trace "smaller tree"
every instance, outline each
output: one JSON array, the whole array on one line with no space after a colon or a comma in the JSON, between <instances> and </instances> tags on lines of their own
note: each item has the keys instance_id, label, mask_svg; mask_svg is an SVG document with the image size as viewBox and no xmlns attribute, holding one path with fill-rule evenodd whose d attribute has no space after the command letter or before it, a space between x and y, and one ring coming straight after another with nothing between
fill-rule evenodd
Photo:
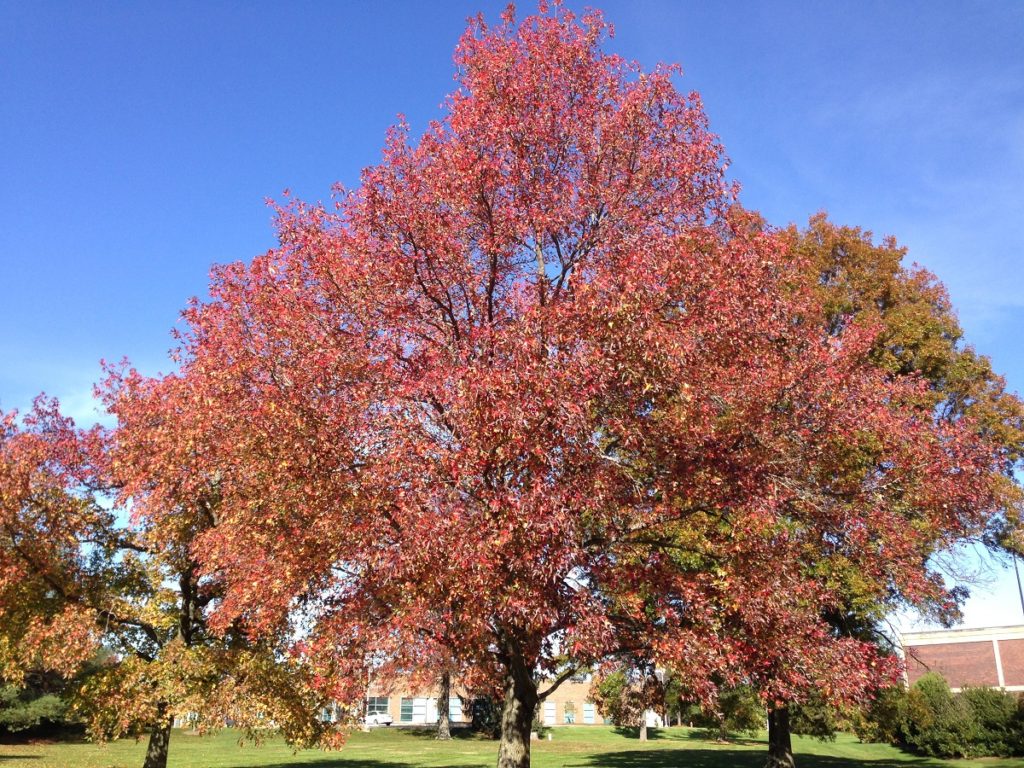
<instances>
[{"instance_id":1,"label":"smaller tree","mask_svg":"<svg viewBox=\"0 0 1024 768\"><path fill-rule=\"evenodd\" d=\"M740 684L732 686L720 686L713 705L699 702L687 701L681 702L681 711L684 707L688 715L690 724L706 729L721 741L726 741L740 734L756 735L764 728L766 713L760 698L755 690L748 685Z\"/></svg>"},{"instance_id":2,"label":"smaller tree","mask_svg":"<svg viewBox=\"0 0 1024 768\"><path fill-rule=\"evenodd\" d=\"M766 714L761 702L755 691L749 686L741 684L721 691L718 698L718 707L717 718L719 725L719 738L723 740L732 738L738 734L754 735L763 728Z\"/></svg>"},{"instance_id":3,"label":"smaller tree","mask_svg":"<svg viewBox=\"0 0 1024 768\"><path fill-rule=\"evenodd\" d=\"M665 700L664 685L652 671L635 668L620 668L595 677L591 687L590 695L600 709L615 725L626 728L637 728L640 741L647 741L647 712L653 710L663 714Z\"/></svg>"},{"instance_id":4,"label":"smaller tree","mask_svg":"<svg viewBox=\"0 0 1024 768\"><path fill-rule=\"evenodd\" d=\"M899 746L902 742L906 711L907 691L903 684L897 684L881 690L871 702L864 706L855 715L852 723L854 732L863 743L886 743Z\"/></svg>"},{"instance_id":5,"label":"smaller tree","mask_svg":"<svg viewBox=\"0 0 1024 768\"><path fill-rule=\"evenodd\" d=\"M664 678L664 708L666 720L666 724L682 725L684 714L689 710L689 704L684 699L685 691L681 679L675 674L667 673Z\"/></svg>"},{"instance_id":6,"label":"smaller tree","mask_svg":"<svg viewBox=\"0 0 1024 768\"><path fill-rule=\"evenodd\" d=\"M20 426L14 413L5 417L0 435L0 671L8 684L23 688L29 675L40 670L71 679L103 651L107 659L69 689L70 710L85 723L90 737L101 740L150 732L144 768L165 768L174 716L191 715L200 729L217 728L230 718L256 739L265 728L277 728L293 744L334 743L338 735L316 717L326 699L313 693L300 657L280 655L272 637L251 642L236 624L220 635L207 628L207 611L222 595L216 576L201 576L192 547L199 535L217 525L217 483L209 475L171 483L175 494L161 499L173 511L158 525L135 524L129 516L133 496L162 472L186 472L196 447L167 441L166 424L191 405L178 379L150 380L134 375L113 379L108 402L120 422L116 430L81 431L59 413L56 401L39 400Z\"/></svg>"},{"instance_id":7,"label":"smaller tree","mask_svg":"<svg viewBox=\"0 0 1024 768\"><path fill-rule=\"evenodd\" d=\"M848 715L849 709L832 704L819 694L811 693L801 704L790 705L790 726L794 734L811 737L824 741L834 741L838 731L849 729L850 721Z\"/></svg>"}]
</instances>

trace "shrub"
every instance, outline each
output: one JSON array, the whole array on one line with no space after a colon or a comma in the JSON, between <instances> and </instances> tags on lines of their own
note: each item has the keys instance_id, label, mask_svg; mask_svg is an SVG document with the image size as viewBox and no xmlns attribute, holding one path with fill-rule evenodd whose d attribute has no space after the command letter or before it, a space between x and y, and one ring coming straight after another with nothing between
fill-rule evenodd
<instances>
[{"instance_id":1,"label":"shrub","mask_svg":"<svg viewBox=\"0 0 1024 768\"><path fill-rule=\"evenodd\" d=\"M42 693L29 687L23 688L11 685L0 687L0 732L6 731L11 733L50 726L64 725L68 707L60 697L51 693Z\"/></svg>"},{"instance_id":2,"label":"shrub","mask_svg":"<svg viewBox=\"0 0 1024 768\"><path fill-rule=\"evenodd\" d=\"M1017 695L1015 711L1011 724L1011 737L1010 744L1012 755L1024 755L1024 693Z\"/></svg>"},{"instance_id":3,"label":"shrub","mask_svg":"<svg viewBox=\"0 0 1024 768\"><path fill-rule=\"evenodd\" d=\"M999 690L983 687L965 688L960 696L970 708L975 724L975 740L976 754L988 756L1010 756L1014 750L1016 717L1018 712L1018 703L1011 695Z\"/></svg>"},{"instance_id":4,"label":"shrub","mask_svg":"<svg viewBox=\"0 0 1024 768\"><path fill-rule=\"evenodd\" d=\"M947 683L939 674L929 673L918 680L911 688L907 697L905 738L908 745L925 755L936 757L969 757L978 755L978 726L972 710L965 698L954 696Z\"/></svg>"},{"instance_id":5,"label":"shrub","mask_svg":"<svg viewBox=\"0 0 1024 768\"><path fill-rule=\"evenodd\" d=\"M535 710L533 720L531 726L531 731L537 734L538 738L543 739L552 729L544 723L542 714L543 712L543 706L541 703Z\"/></svg>"},{"instance_id":6,"label":"shrub","mask_svg":"<svg viewBox=\"0 0 1024 768\"><path fill-rule=\"evenodd\" d=\"M926 755L938 757L970 757L993 756L1003 757L1024 754L1024 698L996 689L970 686L955 696L941 675L930 673L919 680L908 690L896 687L882 691L876 699L855 721L855 732L862 741L885 742L907 747Z\"/></svg>"},{"instance_id":7,"label":"shrub","mask_svg":"<svg viewBox=\"0 0 1024 768\"><path fill-rule=\"evenodd\" d=\"M852 727L857 737L863 742L886 743L896 745L905 745L904 733L906 728L907 698L907 690L901 685L881 690L873 701L853 718Z\"/></svg>"}]
</instances>

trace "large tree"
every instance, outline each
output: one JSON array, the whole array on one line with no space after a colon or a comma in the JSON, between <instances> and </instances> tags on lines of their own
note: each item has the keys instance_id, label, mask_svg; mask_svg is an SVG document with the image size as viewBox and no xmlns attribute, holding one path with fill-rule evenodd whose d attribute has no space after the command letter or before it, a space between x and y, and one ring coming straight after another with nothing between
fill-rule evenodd
<instances>
[{"instance_id":1,"label":"large tree","mask_svg":"<svg viewBox=\"0 0 1024 768\"><path fill-rule=\"evenodd\" d=\"M210 606L224 595L215 576L202 576L191 546L198 535L216 526L216 484L189 472L187 446L177 452L177 466L156 466L168 453L166 436L182 437L169 427L177 409L194 406L166 382L136 378L110 395L121 420L118 429L82 432L58 413L55 402L40 400L22 424L8 414L0 438L0 670L6 679L18 684L27 674L47 670L71 677L90 666L65 693L95 739L151 732L144 768L165 767L173 718L186 716L198 729L219 728L228 717L255 736L260 729L277 728L296 744L331 741L333 731L317 719L324 696L314 694L296 660L280 656L272 637L253 642L235 627L214 637L205 624ZM147 483L160 471L164 487L176 486L163 518L132 523L123 490L128 484ZM102 650L104 662L90 664Z\"/></svg>"},{"instance_id":2,"label":"large tree","mask_svg":"<svg viewBox=\"0 0 1024 768\"><path fill-rule=\"evenodd\" d=\"M1019 501L1019 488L1011 482L1024 456L1024 405L1019 396L1006 390L1005 380L993 370L991 360L966 342L947 290L935 275L916 264L905 264L909 252L891 235L876 242L869 230L832 223L823 212L812 217L803 231L791 226L785 233L790 242L789 251L817 285L823 321L831 333L839 333L847 323L875 324L879 329L872 347L871 360L891 376L918 376L925 384L921 400L939 421L971 420L972 428L991 442L1000 455L999 470L1008 480L1002 489L1006 502L998 537L991 542L1014 548L1017 517L1013 502Z\"/></svg>"},{"instance_id":3,"label":"large tree","mask_svg":"<svg viewBox=\"0 0 1024 768\"><path fill-rule=\"evenodd\" d=\"M919 267L903 264L907 252L891 237L875 243L869 231L832 224L823 213L818 215L800 232L794 226L785 232L788 256L802 271L818 297L815 319L832 338L840 339L851 324L875 327L868 360L889 380L909 379L919 381L917 394L903 406L944 430L949 424L973 433L994 451L986 471L992 510L985 525L972 530L955 530L914 519L912 528L894 533L914 547L901 553L883 538L875 538L867 558L877 559L876 547L886 553L887 568L880 570L865 562L862 540L842 528L812 532L795 562L803 569L801 579L830 585L835 599L821 606L821 620L832 634L877 645L882 654L895 652L885 621L894 611L914 609L939 622L955 622L965 590L954 574L941 575L956 546L969 542L997 549L1018 547L1021 492L1014 478L1024 447L1024 406L993 371L989 360L965 344L947 292L937 278ZM785 691L768 696L770 765L793 765L789 732L790 705L808 701L837 701L814 674ZM793 657L783 648L780 654L771 644L748 678L764 692L776 689L776 680L793 664ZM836 443L829 448L835 466L858 467L876 473L883 456L865 453L859 440ZM847 522L858 523L860 516L845 494L836 495L833 483L821 482L807 491L822 509L834 508ZM871 475L844 471L847 484ZM886 489L893 497L906 491L898 486ZM799 530L805 524L797 519L786 524ZM754 217L750 224L761 229L765 224ZM927 579L927 588L921 589L919 576Z\"/></svg>"},{"instance_id":4,"label":"large tree","mask_svg":"<svg viewBox=\"0 0 1024 768\"><path fill-rule=\"evenodd\" d=\"M959 422L938 423L920 412L921 383L884 374L870 357L878 329L851 322L831 333L820 322L820 297L781 235L760 230L734 205L721 154L697 98L676 92L673 67L647 72L599 48L608 28L597 13L577 20L560 7L516 23L509 12L497 28L474 20L456 50L458 85L443 116L414 144L403 125L389 133L382 164L366 170L358 190L339 190L334 208L294 203L279 209L279 247L253 261L216 270L209 300L189 308L178 373L198 404L169 426L190 436L190 472L218 480L218 525L200 534L193 550L226 588L212 624L275 637L300 618L296 642L323 688L352 701L358 693L338 681L405 675L449 637L459 665L500 681L504 696L499 767L528 766L530 725L538 703L579 667L620 655L679 671L697 694L710 698L717 682L740 682L767 659L790 658L765 691L782 701L810 680L838 696L856 696L885 674L872 644L834 634L821 615L845 599L841 581L808 577L807 558L835 543L849 553L849 573L920 596L942 588L920 565L926 548L980 532L996 507L990 473L999 458L984 438ZM169 510L161 473L132 497L138 515L158 526Z\"/></svg>"}]
</instances>

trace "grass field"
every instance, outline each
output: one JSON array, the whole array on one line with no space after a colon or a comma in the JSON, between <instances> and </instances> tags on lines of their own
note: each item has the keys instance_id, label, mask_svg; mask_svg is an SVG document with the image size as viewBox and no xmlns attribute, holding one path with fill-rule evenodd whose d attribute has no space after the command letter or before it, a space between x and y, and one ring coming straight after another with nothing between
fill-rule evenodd
<instances>
[{"instance_id":1,"label":"grass field","mask_svg":"<svg viewBox=\"0 0 1024 768\"><path fill-rule=\"evenodd\" d=\"M355 733L342 751L330 753L310 750L294 753L281 742L272 741L258 747L238 744L238 734L228 731L202 737L175 731L170 748L170 768L288 768L294 765L318 768L491 768L495 763L497 743L465 734L447 743L435 741L430 733L380 728L370 733ZM555 728L551 741L534 742L533 765L538 768L760 768L764 763L765 743L754 740L724 745L703 740L697 732L679 728L657 731L645 745L608 727ZM866 745L845 734L832 743L797 738L794 744L799 768L853 768L858 765L879 768L955 766L959 768L1024 768L1024 759L944 761L916 758L884 745ZM105 745L75 744L0 745L0 764L21 768L140 768L146 743L126 740Z\"/></svg>"}]
</instances>

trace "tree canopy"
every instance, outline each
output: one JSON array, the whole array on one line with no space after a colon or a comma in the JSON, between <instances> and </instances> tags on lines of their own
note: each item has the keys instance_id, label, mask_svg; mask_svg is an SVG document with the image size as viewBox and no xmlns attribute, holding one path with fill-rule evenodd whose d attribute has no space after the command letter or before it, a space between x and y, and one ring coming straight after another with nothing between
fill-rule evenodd
<instances>
[{"instance_id":1,"label":"tree canopy","mask_svg":"<svg viewBox=\"0 0 1024 768\"><path fill-rule=\"evenodd\" d=\"M901 271L899 249L815 219L807 233L773 229L739 206L699 98L675 89L676 66L649 71L601 49L610 28L596 11L579 18L558 5L518 22L510 9L496 27L474 19L456 49L457 84L440 118L416 140L404 123L388 132L382 161L327 206L288 199L276 208L279 246L251 261L216 268L208 298L186 309L175 374L155 379L116 369L102 389L119 423L113 432L76 432L55 413L35 416L24 431L8 418L4 446L2 563L3 611L33 606L9 647L43 649L60 635L69 663L94 646L99 627L132 640L118 690L158 714L228 700L242 713L249 702L278 701L271 713L300 742L322 736L304 713L328 698L359 708L370 679L384 686L400 677L435 685L438 668L493 687L503 701L499 768L528 766L530 727L538 702L583 667L668 668L705 704L724 686L752 685L770 707L816 693L826 702L856 701L899 674L896 662L868 638L837 629L837 615L870 622L897 604L947 612L956 602L930 558L964 540L1006 540L1016 489L1008 475L1020 455L1020 410L982 358L963 348L943 290L923 273ZM127 527L84 489L99 478L132 517ZM163 658L211 685L152 671ZM58 572L76 587L55 588L49 577ZM872 258L843 260L849 248Z\"/></svg>"},{"instance_id":2,"label":"tree canopy","mask_svg":"<svg viewBox=\"0 0 1024 768\"><path fill-rule=\"evenodd\" d=\"M503 682L505 705L500 766L527 764L529 724L538 701L579 667L622 654L676 669L699 696L712 697L716 683L754 680L767 699L791 700L813 683L827 698L856 698L896 671L872 643L837 634L823 616L855 597L866 605L943 603L950 596L927 556L962 539L982 536L1002 509L997 482L1005 455L969 418L935 420L926 382L877 363L882 324L830 308L807 262L784 233L766 229L737 207L698 97L677 92L671 66L648 72L600 49L608 27L596 12L578 19L560 6L517 23L509 12L496 28L474 20L457 48L458 89L447 99L446 114L414 142L403 124L389 133L382 163L366 170L357 190L338 190L334 207L290 202L278 208L279 249L216 271L209 299L188 309L177 377L195 398L172 425L181 435L150 451L161 468L132 491L137 514L162 526L178 483L218 481L218 523L195 540L204 568L225 586L212 625L257 635L290 635L326 690L346 701L357 696L351 681L407 674L423 656L452 653L462 666ZM187 446L189 474L177 475L180 446Z\"/></svg>"},{"instance_id":3,"label":"tree canopy","mask_svg":"<svg viewBox=\"0 0 1024 768\"><path fill-rule=\"evenodd\" d=\"M329 741L335 736L317 717L323 697L314 693L300 664L281 655L274 638L249 638L233 628L214 636L206 626L210 606L223 595L216 576L202 576L192 546L199 533L216 525L216 486L208 482L202 494L196 485L180 483L161 519L129 520L130 500L120 491L153 470L146 453L166 430L181 402L165 382L133 380L132 392L118 388L114 410L121 418L117 431L80 431L49 402L41 399L19 427L12 415L6 416L0 446L0 672L13 685L47 670L69 677L88 666L65 694L93 737L103 739L152 731L145 768L162 768L166 763L169 731L174 717L188 718L199 729L218 727L228 718L254 735L271 725L298 745ZM168 470L161 476L167 484L174 482Z\"/></svg>"}]
</instances>

